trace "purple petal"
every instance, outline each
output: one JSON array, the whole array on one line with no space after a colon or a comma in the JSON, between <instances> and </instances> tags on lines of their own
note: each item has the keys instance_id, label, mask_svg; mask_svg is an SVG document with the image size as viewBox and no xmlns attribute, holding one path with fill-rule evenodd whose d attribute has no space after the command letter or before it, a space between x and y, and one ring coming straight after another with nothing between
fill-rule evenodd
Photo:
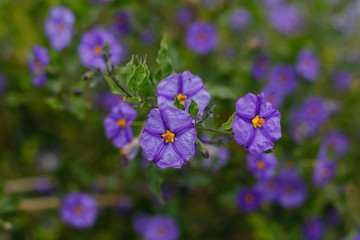
<instances>
[{"instance_id":1,"label":"purple petal","mask_svg":"<svg viewBox=\"0 0 360 240\"><path fill-rule=\"evenodd\" d=\"M265 133L259 128L257 128L255 132L253 141L252 142L248 148L248 151L253 154L255 154L260 153L273 148L274 146L273 141L267 137Z\"/></svg>"},{"instance_id":2,"label":"purple petal","mask_svg":"<svg viewBox=\"0 0 360 240\"><path fill-rule=\"evenodd\" d=\"M255 117L256 113L257 100L257 96L251 93L248 93L248 94L238 100L236 104L236 108L239 113L251 119Z\"/></svg>"},{"instance_id":3,"label":"purple petal","mask_svg":"<svg viewBox=\"0 0 360 240\"><path fill-rule=\"evenodd\" d=\"M253 125L250 123L246 121L245 121L237 115L236 115L232 125L232 129L234 133L234 138L236 142L240 145L245 145L248 141L250 137L251 133L253 129Z\"/></svg>"},{"instance_id":4,"label":"purple petal","mask_svg":"<svg viewBox=\"0 0 360 240\"><path fill-rule=\"evenodd\" d=\"M106 117L104 120L103 125L104 123L106 137L111 139L115 137L118 133L120 129L120 127L113 118L109 117Z\"/></svg>"},{"instance_id":5,"label":"purple petal","mask_svg":"<svg viewBox=\"0 0 360 240\"><path fill-rule=\"evenodd\" d=\"M155 137L145 132L140 136L139 143L142 147L144 154L149 161L154 161L157 156L158 149L162 146L165 142L164 138L160 137ZM148 121L148 123L150 119L149 117Z\"/></svg>"},{"instance_id":6,"label":"purple petal","mask_svg":"<svg viewBox=\"0 0 360 240\"><path fill-rule=\"evenodd\" d=\"M127 127L120 130L118 135L113 139L113 145L118 148L121 148L131 141L133 139L133 135L131 127Z\"/></svg>"}]
</instances>

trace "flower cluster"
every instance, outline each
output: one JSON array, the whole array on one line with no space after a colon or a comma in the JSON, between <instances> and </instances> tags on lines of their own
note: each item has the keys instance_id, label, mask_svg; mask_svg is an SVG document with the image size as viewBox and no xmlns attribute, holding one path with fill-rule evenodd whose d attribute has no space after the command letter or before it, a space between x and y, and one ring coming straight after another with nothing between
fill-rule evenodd
<instances>
[{"instance_id":1,"label":"flower cluster","mask_svg":"<svg viewBox=\"0 0 360 240\"><path fill-rule=\"evenodd\" d=\"M32 47L32 55L33 56L28 59L28 63L32 77L33 85L36 87L43 85L46 81L46 76L45 72L48 65L50 61L49 55L47 49L42 47L37 46L33 46L35 47Z\"/></svg>"}]
</instances>

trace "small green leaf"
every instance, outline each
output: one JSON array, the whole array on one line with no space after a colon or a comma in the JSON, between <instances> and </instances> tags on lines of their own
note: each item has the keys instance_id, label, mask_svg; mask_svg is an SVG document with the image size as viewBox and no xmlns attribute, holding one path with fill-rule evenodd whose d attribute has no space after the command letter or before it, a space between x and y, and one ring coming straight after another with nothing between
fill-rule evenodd
<instances>
[{"instance_id":1,"label":"small green leaf","mask_svg":"<svg viewBox=\"0 0 360 240\"><path fill-rule=\"evenodd\" d=\"M136 103L141 102L141 98L139 97L124 97L123 101L126 102L132 103Z\"/></svg>"},{"instance_id":2,"label":"small green leaf","mask_svg":"<svg viewBox=\"0 0 360 240\"><path fill-rule=\"evenodd\" d=\"M174 96L175 101L174 104L175 107L181 110L185 110L186 109L184 104L181 103L176 94Z\"/></svg>"},{"instance_id":3,"label":"small green leaf","mask_svg":"<svg viewBox=\"0 0 360 240\"><path fill-rule=\"evenodd\" d=\"M104 46L103 51L105 53L109 53L110 51L110 47L108 41L106 41Z\"/></svg>"},{"instance_id":4,"label":"small green leaf","mask_svg":"<svg viewBox=\"0 0 360 240\"><path fill-rule=\"evenodd\" d=\"M209 158L209 154L208 149L205 145L206 144L202 143L197 137L197 141L195 142L199 143L200 147L200 150L204 158L208 159Z\"/></svg>"},{"instance_id":5,"label":"small green leaf","mask_svg":"<svg viewBox=\"0 0 360 240\"><path fill-rule=\"evenodd\" d=\"M160 48L157 56L156 61L160 66L160 68L156 71L154 79L155 84L156 83L168 76L173 72L173 69L171 60L169 56L169 53L167 41L167 36L168 35L164 34L160 43Z\"/></svg>"},{"instance_id":6,"label":"small green leaf","mask_svg":"<svg viewBox=\"0 0 360 240\"><path fill-rule=\"evenodd\" d=\"M162 191L161 193L161 184L163 183L164 179L163 174L163 170L162 170L154 164L152 163L150 163L148 168L146 172L146 178L147 184L150 190L159 200L163 205Z\"/></svg>"},{"instance_id":7,"label":"small green leaf","mask_svg":"<svg viewBox=\"0 0 360 240\"><path fill-rule=\"evenodd\" d=\"M63 109L63 105L60 99L52 97L48 97L50 98L46 98L45 101L50 107L56 110L61 110Z\"/></svg>"},{"instance_id":8,"label":"small green leaf","mask_svg":"<svg viewBox=\"0 0 360 240\"><path fill-rule=\"evenodd\" d=\"M105 71L102 70L102 73L104 77L108 83L109 85L109 89L111 93L115 95L117 94L124 95L124 94L117 84L113 81L115 80L116 81L118 80L116 79L113 80L111 76Z\"/></svg>"},{"instance_id":9,"label":"small green leaf","mask_svg":"<svg viewBox=\"0 0 360 240\"><path fill-rule=\"evenodd\" d=\"M195 121L197 120L198 112L199 112L199 108L196 102L192 99L191 98L191 102L189 108L189 113Z\"/></svg>"},{"instance_id":10,"label":"small green leaf","mask_svg":"<svg viewBox=\"0 0 360 240\"><path fill-rule=\"evenodd\" d=\"M270 149L264 152L266 154L273 153L275 151L272 149Z\"/></svg>"},{"instance_id":11,"label":"small green leaf","mask_svg":"<svg viewBox=\"0 0 360 240\"><path fill-rule=\"evenodd\" d=\"M228 131L232 129L232 124L235 117L236 112L232 115L231 115L227 121L228 122L223 123L219 129L220 130L224 131Z\"/></svg>"}]
</instances>

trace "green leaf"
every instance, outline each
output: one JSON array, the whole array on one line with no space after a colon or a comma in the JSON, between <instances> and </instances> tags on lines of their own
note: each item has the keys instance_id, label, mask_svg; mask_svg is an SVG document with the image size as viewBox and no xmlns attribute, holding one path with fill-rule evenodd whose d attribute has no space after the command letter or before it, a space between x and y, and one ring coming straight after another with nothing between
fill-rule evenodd
<instances>
[{"instance_id":1,"label":"green leaf","mask_svg":"<svg viewBox=\"0 0 360 240\"><path fill-rule=\"evenodd\" d=\"M48 97L50 98L46 98L45 101L50 107L56 110L61 110L63 109L63 105L60 99L52 97Z\"/></svg>"},{"instance_id":2,"label":"green leaf","mask_svg":"<svg viewBox=\"0 0 360 240\"><path fill-rule=\"evenodd\" d=\"M115 79L113 80L111 77L107 72L102 70L102 73L104 77L105 78L109 85L109 89L111 93L116 95L117 94L124 95L123 91L120 88L114 81L115 80L116 81L119 83L117 79L113 78Z\"/></svg>"},{"instance_id":3,"label":"green leaf","mask_svg":"<svg viewBox=\"0 0 360 240\"><path fill-rule=\"evenodd\" d=\"M136 103L141 102L141 98L139 97L124 97L123 101L126 102L132 103Z\"/></svg>"},{"instance_id":4,"label":"green leaf","mask_svg":"<svg viewBox=\"0 0 360 240\"><path fill-rule=\"evenodd\" d=\"M170 75L173 71L172 62L169 56L169 53L167 41L167 36L168 35L164 34L160 43L160 48L157 56L156 61L160 66L158 70L156 71L154 79L154 82L157 83L161 80Z\"/></svg>"},{"instance_id":5,"label":"green leaf","mask_svg":"<svg viewBox=\"0 0 360 240\"><path fill-rule=\"evenodd\" d=\"M185 110L185 105L181 103L176 94L174 96L175 101L174 104L175 107L181 110Z\"/></svg>"},{"instance_id":6,"label":"green leaf","mask_svg":"<svg viewBox=\"0 0 360 240\"><path fill-rule=\"evenodd\" d=\"M132 59L126 66L129 72L128 71L129 76L128 81L128 86L132 89L134 93L139 92L139 94L144 96L149 92L151 88L150 81L149 76L150 78L150 71L147 66L146 64L146 60L145 58L143 62L137 56L132 58Z\"/></svg>"},{"instance_id":7,"label":"green leaf","mask_svg":"<svg viewBox=\"0 0 360 240\"><path fill-rule=\"evenodd\" d=\"M197 120L198 112L199 112L199 108L196 102L192 99L191 98L191 102L189 108L189 113L195 121Z\"/></svg>"},{"instance_id":8,"label":"green leaf","mask_svg":"<svg viewBox=\"0 0 360 240\"><path fill-rule=\"evenodd\" d=\"M209 158L209 154L208 149L204 143L202 143L197 137L197 141L195 142L199 143L200 147L200 150L204 158L208 159Z\"/></svg>"},{"instance_id":9,"label":"green leaf","mask_svg":"<svg viewBox=\"0 0 360 240\"><path fill-rule=\"evenodd\" d=\"M232 114L227 121L228 122L223 123L219 129L220 130L224 131L228 131L232 129L232 124L235 117L236 112Z\"/></svg>"},{"instance_id":10,"label":"green leaf","mask_svg":"<svg viewBox=\"0 0 360 240\"><path fill-rule=\"evenodd\" d=\"M162 184L164 180L163 173L164 171L159 168L159 167L152 163L150 163L148 168L146 172L146 179L148 186L150 190L159 200L162 204L164 203L163 201L161 189L161 184Z\"/></svg>"}]
</instances>

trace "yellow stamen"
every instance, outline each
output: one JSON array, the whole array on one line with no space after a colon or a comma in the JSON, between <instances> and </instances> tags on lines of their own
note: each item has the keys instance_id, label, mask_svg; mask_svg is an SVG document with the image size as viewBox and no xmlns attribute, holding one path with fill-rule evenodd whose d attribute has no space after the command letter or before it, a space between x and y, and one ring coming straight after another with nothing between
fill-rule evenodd
<instances>
[{"instance_id":1,"label":"yellow stamen","mask_svg":"<svg viewBox=\"0 0 360 240\"><path fill-rule=\"evenodd\" d=\"M123 128L126 127L127 123L125 119L123 118L122 118L117 121L117 125L118 125Z\"/></svg>"},{"instance_id":2,"label":"yellow stamen","mask_svg":"<svg viewBox=\"0 0 360 240\"><path fill-rule=\"evenodd\" d=\"M180 102L185 105L185 101L187 98L187 96L186 95L182 95L182 93L179 93L178 96L177 96Z\"/></svg>"},{"instance_id":3,"label":"yellow stamen","mask_svg":"<svg viewBox=\"0 0 360 240\"><path fill-rule=\"evenodd\" d=\"M94 48L94 53L99 56L101 54L102 50L102 46L100 45L96 45Z\"/></svg>"},{"instance_id":4,"label":"yellow stamen","mask_svg":"<svg viewBox=\"0 0 360 240\"><path fill-rule=\"evenodd\" d=\"M264 161L261 160L256 163L256 167L260 170L264 169L266 165Z\"/></svg>"},{"instance_id":5,"label":"yellow stamen","mask_svg":"<svg viewBox=\"0 0 360 240\"><path fill-rule=\"evenodd\" d=\"M162 134L162 137L166 140L166 144L167 143L171 141L173 144L174 142L174 140L175 134L171 132L168 130L167 129L166 133Z\"/></svg>"},{"instance_id":6,"label":"yellow stamen","mask_svg":"<svg viewBox=\"0 0 360 240\"><path fill-rule=\"evenodd\" d=\"M84 211L84 207L83 206L79 204L80 205L76 205L74 209L75 214L79 214L78 215L83 213Z\"/></svg>"},{"instance_id":7,"label":"yellow stamen","mask_svg":"<svg viewBox=\"0 0 360 240\"><path fill-rule=\"evenodd\" d=\"M261 126L264 122L265 124L265 119L261 118L259 118L259 115L256 115L255 118L252 119L252 123L255 129L258 127L262 128L261 127L263 126Z\"/></svg>"},{"instance_id":8,"label":"yellow stamen","mask_svg":"<svg viewBox=\"0 0 360 240\"><path fill-rule=\"evenodd\" d=\"M249 203L248 204L253 202L254 200L254 196L251 194L246 194L244 197L244 199L245 203Z\"/></svg>"}]
</instances>

